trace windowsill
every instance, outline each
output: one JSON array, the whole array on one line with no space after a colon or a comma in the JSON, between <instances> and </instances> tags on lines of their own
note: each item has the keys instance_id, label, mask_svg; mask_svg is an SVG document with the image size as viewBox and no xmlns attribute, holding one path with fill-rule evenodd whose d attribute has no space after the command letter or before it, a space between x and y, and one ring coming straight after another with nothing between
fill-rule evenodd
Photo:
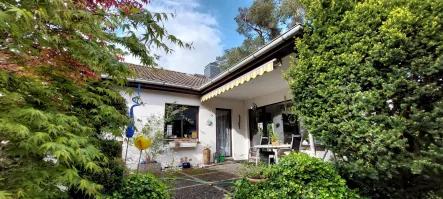
<instances>
[{"instance_id":1,"label":"windowsill","mask_svg":"<svg viewBox=\"0 0 443 199\"><path fill-rule=\"evenodd\" d=\"M198 141L194 142L195 141L189 142L191 141L178 141L180 142L174 141L170 141L169 143L169 147L172 148L196 148L198 143L199 143Z\"/></svg>"},{"instance_id":2,"label":"windowsill","mask_svg":"<svg viewBox=\"0 0 443 199\"><path fill-rule=\"evenodd\" d=\"M165 138L166 141L176 141L189 142L188 140L190 140L194 142L198 142L199 141L198 138ZM183 140L184 139L185 139L187 140Z\"/></svg>"}]
</instances>

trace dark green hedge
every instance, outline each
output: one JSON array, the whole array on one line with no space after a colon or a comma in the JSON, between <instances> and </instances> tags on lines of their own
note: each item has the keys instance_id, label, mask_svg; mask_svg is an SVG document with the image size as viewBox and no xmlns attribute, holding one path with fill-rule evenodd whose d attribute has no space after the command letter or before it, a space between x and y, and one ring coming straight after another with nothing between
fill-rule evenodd
<instances>
[{"instance_id":1,"label":"dark green hedge","mask_svg":"<svg viewBox=\"0 0 443 199\"><path fill-rule=\"evenodd\" d=\"M331 164L303 153L292 153L280 159L279 163L263 169L268 179L257 184L252 184L245 178L235 183L235 189L233 197L237 199L252 199L265 198L269 199L290 198L314 198L318 199L329 198L360 198L356 192L348 188L345 180L340 177Z\"/></svg>"},{"instance_id":2,"label":"dark green hedge","mask_svg":"<svg viewBox=\"0 0 443 199\"><path fill-rule=\"evenodd\" d=\"M293 95L295 112L304 120L304 125L308 132L321 139L339 158L337 164L340 168L340 174L348 181L350 186L360 189L360 193L375 198L428 198L426 193L437 192L443 188L443 36L443 1L436 0L301 0L307 12L303 37L296 40L297 56L286 75Z\"/></svg>"},{"instance_id":3,"label":"dark green hedge","mask_svg":"<svg viewBox=\"0 0 443 199\"><path fill-rule=\"evenodd\" d=\"M169 199L170 197L169 193L167 190L167 186L161 181L151 174L134 174L127 178L124 182L124 184L121 190L114 193L112 199Z\"/></svg>"}]
</instances>

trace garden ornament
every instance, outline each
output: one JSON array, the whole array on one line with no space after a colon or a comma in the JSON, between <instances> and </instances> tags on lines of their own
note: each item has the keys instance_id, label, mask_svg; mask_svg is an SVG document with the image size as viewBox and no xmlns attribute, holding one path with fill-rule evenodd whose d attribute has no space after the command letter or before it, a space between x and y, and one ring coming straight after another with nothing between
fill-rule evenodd
<instances>
[{"instance_id":1,"label":"garden ornament","mask_svg":"<svg viewBox=\"0 0 443 199\"><path fill-rule=\"evenodd\" d=\"M134 144L140 151L139 160L138 158L137 167L137 174L138 174L140 162L141 157L142 153L142 151L150 147L152 143L152 141L150 137L146 138L146 137L142 135L140 136L139 136L135 139Z\"/></svg>"},{"instance_id":2,"label":"garden ornament","mask_svg":"<svg viewBox=\"0 0 443 199\"><path fill-rule=\"evenodd\" d=\"M143 103L141 102L140 104L139 102L141 98L140 95L140 83L138 86L137 93L138 95L133 97L132 100L135 104L131 106L129 115L131 119L133 120L134 118L134 107L139 106ZM132 121L131 122L129 126L126 130L126 136L128 139L132 137L133 137L134 133L134 122Z\"/></svg>"},{"instance_id":3,"label":"garden ornament","mask_svg":"<svg viewBox=\"0 0 443 199\"><path fill-rule=\"evenodd\" d=\"M152 142L151 138L147 138L147 140L145 136L139 136L135 139L134 143L137 149L138 148L140 150L144 150L150 147L152 143Z\"/></svg>"},{"instance_id":4,"label":"garden ornament","mask_svg":"<svg viewBox=\"0 0 443 199\"><path fill-rule=\"evenodd\" d=\"M131 122L126 130L127 144L125 158L125 164L126 164L128 149L129 144L129 140L134 134L134 107L139 106L144 103L142 101L141 103L140 90L140 83L138 86L137 93L138 95L133 97L132 100L135 104L131 106L129 116L130 117L132 121ZM140 100L140 104L139 102Z\"/></svg>"},{"instance_id":5,"label":"garden ornament","mask_svg":"<svg viewBox=\"0 0 443 199\"><path fill-rule=\"evenodd\" d=\"M206 123L208 126L212 126L212 122L209 118L206 122Z\"/></svg>"}]
</instances>

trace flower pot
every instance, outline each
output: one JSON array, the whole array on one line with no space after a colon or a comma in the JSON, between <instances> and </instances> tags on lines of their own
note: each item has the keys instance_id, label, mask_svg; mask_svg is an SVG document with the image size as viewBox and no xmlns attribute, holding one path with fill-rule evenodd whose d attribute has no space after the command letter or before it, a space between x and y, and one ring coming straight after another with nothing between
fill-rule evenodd
<instances>
[{"instance_id":1,"label":"flower pot","mask_svg":"<svg viewBox=\"0 0 443 199\"><path fill-rule=\"evenodd\" d=\"M258 179L246 177L246 178L250 183L255 184L256 184L263 181L267 180L267 178L262 178Z\"/></svg>"},{"instance_id":2,"label":"flower pot","mask_svg":"<svg viewBox=\"0 0 443 199\"><path fill-rule=\"evenodd\" d=\"M209 165L211 163L210 160L211 152L209 148L205 148L203 151L203 162L205 165Z\"/></svg>"},{"instance_id":3,"label":"flower pot","mask_svg":"<svg viewBox=\"0 0 443 199\"><path fill-rule=\"evenodd\" d=\"M281 144L278 142L272 142L272 145L275 146L279 146Z\"/></svg>"}]
</instances>

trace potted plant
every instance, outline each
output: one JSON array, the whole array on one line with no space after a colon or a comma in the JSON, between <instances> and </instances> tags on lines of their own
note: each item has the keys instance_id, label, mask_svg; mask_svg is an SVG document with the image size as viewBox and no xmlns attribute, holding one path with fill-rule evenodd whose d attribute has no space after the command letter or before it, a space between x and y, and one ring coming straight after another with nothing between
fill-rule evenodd
<instances>
[{"instance_id":1,"label":"potted plant","mask_svg":"<svg viewBox=\"0 0 443 199\"><path fill-rule=\"evenodd\" d=\"M210 160L211 154L210 147L207 145L205 145L203 151L203 162L205 165L209 165L211 163Z\"/></svg>"},{"instance_id":2,"label":"potted plant","mask_svg":"<svg viewBox=\"0 0 443 199\"><path fill-rule=\"evenodd\" d=\"M267 178L264 173L263 168L259 167L254 167L252 170L245 175L246 179L251 183L254 184L267 180Z\"/></svg>"},{"instance_id":3,"label":"potted plant","mask_svg":"<svg viewBox=\"0 0 443 199\"><path fill-rule=\"evenodd\" d=\"M278 136L277 132L272 132L271 137L271 142L273 146L278 146L279 144Z\"/></svg>"}]
</instances>

